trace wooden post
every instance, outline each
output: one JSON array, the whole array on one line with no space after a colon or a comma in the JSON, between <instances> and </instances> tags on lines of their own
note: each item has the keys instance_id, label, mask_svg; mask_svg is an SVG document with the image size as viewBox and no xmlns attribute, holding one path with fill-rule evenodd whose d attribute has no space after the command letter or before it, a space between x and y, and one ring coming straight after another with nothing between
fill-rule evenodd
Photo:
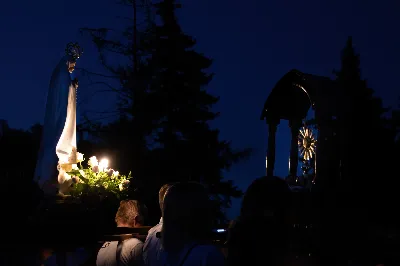
<instances>
[{"instance_id":1,"label":"wooden post","mask_svg":"<svg viewBox=\"0 0 400 266\"><path fill-rule=\"evenodd\" d=\"M268 137L267 160L267 176L273 176L275 163L275 153L276 137L276 133L277 127L279 123L279 120L275 120L269 121L267 119L268 129L269 134Z\"/></svg>"},{"instance_id":2,"label":"wooden post","mask_svg":"<svg viewBox=\"0 0 400 266\"><path fill-rule=\"evenodd\" d=\"M301 124L301 120L292 120L288 122L291 129L291 138L290 159L290 164L289 175L293 177L297 177L298 159L299 161L298 154L298 137Z\"/></svg>"}]
</instances>

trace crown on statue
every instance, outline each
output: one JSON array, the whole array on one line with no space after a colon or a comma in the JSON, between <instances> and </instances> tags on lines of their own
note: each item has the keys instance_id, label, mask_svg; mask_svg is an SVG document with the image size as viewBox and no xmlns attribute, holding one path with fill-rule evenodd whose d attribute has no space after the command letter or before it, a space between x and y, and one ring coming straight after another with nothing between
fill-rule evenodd
<instances>
[{"instance_id":1,"label":"crown on statue","mask_svg":"<svg viewBox=\"0 0 400 266\"><path fill-rule=\"evenodd\" d=\"M83 49L77 44L79 43L74 43L70 42L72 43L68 43L66 48L65 51L68 56L72 57L75 61L82 55L83 51Z\"/></svg>"}]
</instances>

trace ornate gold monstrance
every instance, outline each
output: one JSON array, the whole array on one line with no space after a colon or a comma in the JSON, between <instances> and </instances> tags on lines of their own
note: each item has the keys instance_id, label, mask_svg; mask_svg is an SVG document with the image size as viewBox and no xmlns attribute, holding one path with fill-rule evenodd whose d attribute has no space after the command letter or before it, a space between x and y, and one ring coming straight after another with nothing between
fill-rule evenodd
<instances>
[{"instance_id":1,"label":"ornate gold monstrance","mask_svg":"<svg viewBox=\"0 0 400 266\"><path fill-rule=\"evenodd\" d=\"M298 144L301 158L300 159L302 163L301 169L302 169L303 174L303 178L308 179L310 178L311 170L313 169L315 175L315 169L313 161L314 161L315 157L317 140L316 141L315 135L313 131L310 127L306 126L303 126L300 130L298 138ZM314 178L312 182L313 184L314 182Z\"/></svg>"},{"instance_id":2,"label":"ornate gold monstrance","mask_svg":"<svg viewBox=\"0 0 400 266\"><path fill-rule=\"evenodd\" d=\"M304 127L300 129L298 144L301 156L304 161L308 161L314 157L316 149L316 145L317 139L316 141L315 136L311 128L304 126Z\"/></svg>"}]
</instances>

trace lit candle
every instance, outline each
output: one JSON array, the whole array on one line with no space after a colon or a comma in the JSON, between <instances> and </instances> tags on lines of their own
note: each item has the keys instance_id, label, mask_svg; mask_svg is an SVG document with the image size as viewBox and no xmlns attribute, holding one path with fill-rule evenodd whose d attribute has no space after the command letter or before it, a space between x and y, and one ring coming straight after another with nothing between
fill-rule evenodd
<instances>
[{"instance_id":1,"label":"lit candle","mask_svg":"<svg viewBox=\"0 0 400 266\"><path fill-rule=\"evenodd\" d=\"M102 159L99 164L99 171L103 172L104 171L107 169L108 165L108 160L106 159Z\"/></svg>"}]
</instances>

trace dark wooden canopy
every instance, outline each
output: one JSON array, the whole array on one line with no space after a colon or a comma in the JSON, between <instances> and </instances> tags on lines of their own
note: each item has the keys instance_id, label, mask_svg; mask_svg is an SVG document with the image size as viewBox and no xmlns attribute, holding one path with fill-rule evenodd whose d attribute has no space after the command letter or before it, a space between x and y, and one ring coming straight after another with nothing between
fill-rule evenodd
<instances>
[{"instance_id":1,"label":"dark wooden canopy","mask_svg":"<svg viewBox=\"0 0 400 266\"><path fill-rule=\"evenodd\" d=\"M295 69L293 69L286 74L280 79L272 90L264 105L261 115L261 120L293 120L301 120L305 118L310 107L314 108L319 115L335 115L337 107L335 106L338 92L335 82L329 78L303 73Z\"/></svg>"},{"instance_id":2,"label":"dark wooden canopy","mask_svg":"<svg viewBox=\"0 0 400 266\"><path fill-rule=\"evenodd\" d=\"M273 176L275 161L275 147L277 127L282 119L289 121L289 126L292 134L291 141L289 175L297 181L298 155L298 139L299 131L303 121L307 116L310 107L314 109L314 114L315 122L318 128L318 143L315 165L319 165L313 181L314 184L316 176L325 173L324 169L328 171L329 167L320 163L330 151L320 139L326 140L329 136L333 134L332 121L336 119L340 105L340 91L337 86L330 78L303 73L297 70L293 69L286 74L280 79L272 90L264 105L261 115L261 120L265 119L268 125L268 141L267 156L268 160L267 169L267 176Z\"/></svg>"}]
</instances>

